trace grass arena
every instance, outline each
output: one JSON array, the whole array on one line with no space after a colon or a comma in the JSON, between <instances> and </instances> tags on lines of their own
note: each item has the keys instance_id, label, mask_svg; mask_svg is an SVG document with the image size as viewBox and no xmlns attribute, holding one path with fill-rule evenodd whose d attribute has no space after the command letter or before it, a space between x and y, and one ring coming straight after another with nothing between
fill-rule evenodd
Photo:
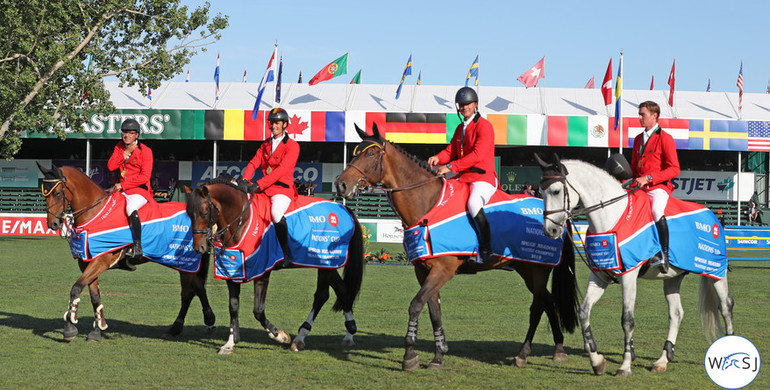
<instances>
[{"instance_id":1,"label":"grass arena","mask_svg":"<svg viewBox=\"0 0 770 390\"><path fill-rule=\"evenodd\" d=\"M207 333L198 300L194 300L182 336L171 341L161 337L175 317L179 303L178 273L157 264L139 266L136 272L109 271L99 278L108 326L100 343L84 341L93 320L92 311L83 309L78 326L82 334L68 344L62 340L63 312L70 286L79 273L65 241L54 237L5 237L1 239L0 264L6 277L0 285L0 343L3 347L3 362L0 366L0 387L5 388L240 388L247 385L271 388L557 388L630 388L635 387L716 388L704 371L703 359L709 344L704 338L697 315L697 277L684 278L681 291L685 314L676 348L676 359L663 374L648 371L659 354L668 325L661 283L640 282L636 313L634 376L630 378L612 378L623 357L620 286L612 285L593 310L592 329L609 362L606 376L594 376L578 333L566 335L565 348L570 358L565 362L551 361L552 343L547 321L541 321L526 368L511 366L528 327L530 298L519 276L503 271L457 276L442 289L442 308L449 347L443 371L402 372L401 365L408 305L418 288L412 266L368 265L355 311L359 330L353 348L339 346L344 330L341 317L327 308L320 313L305 351L294 352L270 339L250 313L252 289L242 289L241 340L233 355L219 356L216 351L228 336L227 289L224 282L208 277L208 295L217 317L217 331ZM737 260L731 261L730 288L736 303L734 310L736 334L750 339L762 354L770 350L770 331L767 326L770 297L765 288L770 266L764 262ZM315 286L315 271L298 269L274 272L267 300L268 315L277 327L296 335L294 327L306 315ZM427 313L423 313L417 348L425 367L434 347ZM748 388L770 388L770 375L761 371ZM588 276L587 267L577 264L577 278L582 295ZM85 309L89 296L82 294Z\"/></svg>"}]
</instances>

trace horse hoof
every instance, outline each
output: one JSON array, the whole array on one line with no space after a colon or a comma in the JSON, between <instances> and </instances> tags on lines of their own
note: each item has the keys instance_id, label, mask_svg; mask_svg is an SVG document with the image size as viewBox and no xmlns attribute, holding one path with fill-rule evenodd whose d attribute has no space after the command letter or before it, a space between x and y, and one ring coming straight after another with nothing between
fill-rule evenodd
<instances>
[{"instance_id":1,"label":"horse hoof","mask_svg":"<svg viewBox=\"0 0 770 390\"><path fill-rule=\"evenodd\" d=\"M87 339L86 341L99 342L102 340L101 332L95 331L93 331L88 334Z\"/></svg>"},{"instance_id":2,"label":"horse hoof","mask_svg":"<svg viewBox=\"0 0 770 390\"><path fill-rule=\"evenodd\" d=\"M355 345L354 339L353 338L351 334L349 338L346 334L341 343L341 346L344 347L351 347Z\"/></svg>"},{"instance_id":3,"label":"horse hoof","mask_svg":"<svg viewBox=\"0 0 770 390\"><path fill-rule=\"evenodd\" d=\"M615 376L618 377L631 377L632 375L631 371L629 370L623 370L619 369L616 373Z\"/></svg>"},{"instance_id":4,"label":"horse hoof","mask_svg":"<svg viewBox=\"0 0 770 390\"><path fill-rule=\"evenodd\" d=\"M272 339L282 344L287 344L291 343L291 339L290 337L285 331L279 330L275 336L273 336L268 331L268 333Z\"/></svg>"},{"instance_id":5,"label":"horse hoof","mask_svg":"<svg viewBox=\"0 0 770 390\"><path fill-rule=\"evenodd\" d=\"M233 348L231 347L223 347L219 349L218 354L221 355L229 355L233 353Z\"/></svg>"},{"instance_id":6,"label":"horse hoof","mask_svg":"<svg viewBox=\"0 0 770 390\"><path fill-rule=\"evenodd\" d=\"M427 366L427 370L435 370L433 371L443 370L444 366L443 363L440 363L432 362Z\"/></svg>"},{"instance_id":7,"label":"horse hoof","mask_svg":"<svg viewBox=\"0 0 770 390\"><path fill-rule=\"evenodd\" d=\"M405 371L414 371L419 365L419 355L409 359L405 359L402 363L402 369Z\"/></svg>"},{"instance_id":8,"label":"horse hoof","mask_svg":"<svg viewBox=\"0 0 770 390\"><path fill-rule=\"evenodd\" d=\"M651 369L652 372L666 372L667 368L667 366L666 365L662 365L656 364L657 365L653 365L653 366Z\"/></svg>"},{"instance_id":9,"label":"horse hoof","mask_svg":"<svg viewBox=\"0 0 770 390\"><path fill-rule=\"evenodd\" d=\"M290 350L296 352L297 352L301 351L305 349L305 344L303 343L297 342L293 342L290 347Z\"/></svg>"},{"instance_id":10,"label":"horse hoof","mask_svg":"<svg viewBox=\"0 0 770 390\"><path fill-rule=\"evenodd\" d=\"M517 367L522 368L526 366L527 362L526 358L521 358L523 357L516 356L514 361L514 365Z\"/></svg>"},{"instance_id":11,"label":"horse hoof","mask_svg":"<svg viewBox=\"0 0 770 390\"><path fill-rule=\"evenodd\" d=\"M568 360L568 356L566 353L562 352L555 352L553 356L553 361L558 362L563 362Z\"/></svg>"},{"instance_id":12,"label":"horse hoof","mask_svg":"<svg viewBox=\"0 0 770 390\"><path fill-rule=\"evenodd\" d=\"M210 325L212 326L208 326L206 330L207 334L209 334L210 335L215 333L217 329L218 328L214 325Z\"/></svg>"},{"instance_id":13,"label":"horse hoof","mask_svg":"<svg viewBox=\"0 0 770 390\"><path fill-rule=\"evenodd\" d=\"M592 367L595 375L599 376L604 374L606 371L607 361L603 359L601 363L597 365Z\"/></svg>"}]
</instances>

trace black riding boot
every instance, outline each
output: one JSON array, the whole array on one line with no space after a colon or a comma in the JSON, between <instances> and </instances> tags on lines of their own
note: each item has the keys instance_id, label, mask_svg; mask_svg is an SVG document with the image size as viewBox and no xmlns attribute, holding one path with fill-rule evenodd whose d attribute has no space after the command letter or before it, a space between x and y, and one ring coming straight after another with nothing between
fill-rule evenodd
<instances>
[{"instance_id":1,"label":"black riding boot","mask_svg":"<svg viewBox=\"0 0 770 390\"><path fill-rule=\"evenodd\" d=\"M130 229L132 234L133 240L133 250L131 255L131 260L139 260L143 257L143 252L141 244L141 234L142 226L138 215L138 211L133 211L129 217L130 221Z\"/></svg>"},{"instance_id":2,"label":"black riding boot","mask_svg":"<svg viewBox=\"0 0 770 390\"><path fill-rule=\"evenodd\" d=\"M669 235L667 223L665 216L662 216L655 224L659 235L659 239L661 247L661 251L660 256L656 255L651 259L650 266L658 266L661 272L664 273L668 272L669 266Z\"/></svg>"},{"instance_id":3,"label":"black riding boot","mask_svg":"<svg viewBox=\"0 0 770 390\"><path fill-rule=\"evenodd\" d=\"M288 229L285 217L283 217L278 223L274 223L277 237L279 241L282 250L284 254L284 262L283 267L289 266L293 260L288 243Z\"/></svg>"},{"instance_id":4,"label":"black riding boot","mask_svg":"<svg viewBox=\"0 0 770 390\"><path fill-rule=\"evenodd\" d=\"M490 226L483 208L482 208L473 219L479 242L479 257L482 263L489 264L495 263L498 260L492 255Z\"/></svg>"}]
</instances>

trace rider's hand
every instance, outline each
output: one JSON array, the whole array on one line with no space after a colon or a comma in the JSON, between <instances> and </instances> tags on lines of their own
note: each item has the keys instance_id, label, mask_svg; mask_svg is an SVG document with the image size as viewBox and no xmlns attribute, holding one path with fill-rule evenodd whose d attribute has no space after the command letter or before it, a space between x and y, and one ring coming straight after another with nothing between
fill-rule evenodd
<instances>
[{"instance_id":1,"label":"rider's hand","mask_svg":"<svg viewBox=\"0 0 770 390\"><path fill-rule=\"evenodd\" d=\"M450 168L449 168L445 165L441 165L437 170L437 174L440 175L444 175L452 172Z\"/></svg>"},{"instance_id":2,"label":"rider's hand","mask_svg":"<svg viewBox=\"0 0 770 390\"><path fill-rule=\"evenodd\" d=\"M122 186L121 183L117 183L111 188L110 192L117 192L122 190Z\"/></svg>"},{"instance_id":3,"label":"rider's hand","mask_svg":"<svg viewBox=\"0 0 770 390\"><path fill-rule=\"evenodd\" d=\"M434 156L432 156L428 158L427 162L430 167L434 167L434 166L438 165L439 161L438 157Z\"/></svg>"},{"instance_id":4,"label":"rider's hand","mask_svg":"<svg viewBox=\"0 0 770 390\"><path fill-rule=\"evenodd\" d=\"M248 191L251 193L261 192L260 191L260 189L259 185L255 183L256 184L253 184L248 187Z\"/></svg>"},{"instance_id":5,"label":"rider's hand","mask_svg":"<svg viewBox=\"0 0 770 390\"><path fill-rule=\"evenodd\" d=\"M649 183L646 176L642 176L635 179L634 182L635 183L637 188L643 188L649 184Z\"/></svg>"}]
</instances>

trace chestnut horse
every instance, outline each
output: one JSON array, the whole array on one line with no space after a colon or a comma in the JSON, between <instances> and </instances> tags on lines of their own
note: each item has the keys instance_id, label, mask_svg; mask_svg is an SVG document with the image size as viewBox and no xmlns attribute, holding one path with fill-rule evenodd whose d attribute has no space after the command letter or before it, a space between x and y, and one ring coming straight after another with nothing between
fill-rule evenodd
<instances>
[{"instance_id":1,"label":"chestnut horse","mask_svg":"<svg viewBox=\"0 0 770 390\"><path fill-rule=\"evenodd\" d=\"M42 189L46 204L48 228L55 231L61 229L69 230L71 224L78 225L90 220L101 208L110 195L77 168L64 166L60 168L53 166L49 170L37 164L44 177ZM78 324L77 312L82 290L88 286L95 317L93 330L87 336L88 341L101 341L101 331L108 329L104 316L98 281L98 277L107 269L119 269L119 262L124 259L128 246L102 255L87 262L78 257L78 265L82 273L70 290L69 307L64 316L65 323L63 334L65 341L70 341L78 335L78 328L74 325ZM180 272L181 292L181 308L175 321L165 333L164 337L174 337L181 334L187 312L194 297L198 296L202 305L204 320L210 332L214 329L215 315L210 306L205 287L209 263L208 256L204 255L201 260L200 270L196 273ZM71 214L67 214L68 207L72 210Z\"/></svg>"},{"instance_id":2,"label":"chestnut horse","mask_svg":"<svg viewBox=\"0 0 770 390\"><path fill-rule=\"evenodd\" d=\"M226 247L239 241L244 233L250 214L250 203L248 199L246 186L233 184L231 178L217 178L198 188L184 187L187 197L187 212L192 221L193 247L198 253L207 253L212 250L216 250L216 243ZM300 327L297 334L290 347L294 351L304 350L305 346L305 338L310 332L317 315L330 296L329 287L334 290L337 300L331 310L344 312L346 333L342 342L343 346L354 346L353 336L356 332L356 325L353 315L353 305L360 291L364 268L363 237L361 227L353 213L348 210L353 219L355 229L349 245L343 278L336 269L318 268L316 289L311 310L306 320ZM272 270L267 270L262 276L254 279L254 301L253 314L272 339L282 343L289 343L290 337L285 331L277 329L265 316L265 300ZM227 343L220 348L219 354L230 354L240 340L239 323L239 300L241 283L227 279L229 296L230 326L230 334Z\"/></svg>"},{"instance_id":3,"label":"chestnut horse","mask_svg":"<svg viewBox=\"0 0 770 390\"><path fill-rule=\"evenodd\" d=\"M516 366L524 366L531 351L531 344L543 311L547 314L555 342L554 360L564 360L567 356L563 348L563 329L571 333L577 325L577 295L574 268L574 256L569 241L564 240L562 260L555 269L552 283L553 297L547 289L547 282L553 267L544 265L501 259L494 265L471 263L469 256L444 256L414 262L415 273L421 288L409 305L409 323L405 342L406 346L402 366L404 370L410 371L419 367L419 357L415 351L419 315L427 302L434 331L435 354L427 369L443 369L443 356L449 350L443 330L439 291L461 268L472 273L494 269L513 268L520 274L533 297L530 313L530 325L524 342L515 359ZM356 126L357 131L363 141L357 148L354 157L335 183L339 195L351 199L364 187L381 183L384 187L393 208L405 226L413 226L436 204L442 189L441 177L428 170L425 165L381 137L375 123L372 137Z\"/></svg>"}]
</instances>

